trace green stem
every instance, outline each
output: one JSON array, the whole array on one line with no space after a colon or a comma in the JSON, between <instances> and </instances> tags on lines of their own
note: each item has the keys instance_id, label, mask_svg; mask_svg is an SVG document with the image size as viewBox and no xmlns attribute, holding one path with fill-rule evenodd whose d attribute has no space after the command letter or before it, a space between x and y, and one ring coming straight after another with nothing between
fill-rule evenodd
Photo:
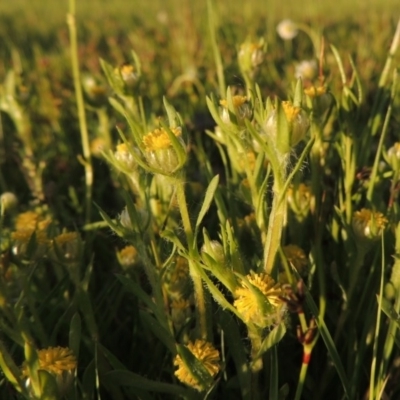
<instances>
[{"instance_id":1,"label":"green stem","mask_svg":"<svg viewBox=\"0 0 400 400\"><path fill-rule=\"evenodd\" d=\"M380 284L379 291L377 313L376 323L375 327L374 340L372 352L372 361L371 366L370 379L369 394L371 399L381 399L381 396L377 397L380 390L381 386L385 384L385 376L380 381L376 374L377 363L378 355L378 349L381 329L382 303L384 284L385 261L384 250L384 237L382 234L382 252Z\"/></svg>"},{"instance_id":2,"label":"green stem","mask_svg":"<svg viewBox=\"0 0 400 400\"><path fill-rule=\"evenodd\" d=\"M295 400L300 400L301 398L302 393L307 373L310 360L312 351L313 345L304 345L303 350L303 360L301 368L297 387L295 396Z\"/></svg>"},{"instance_id":3,"label":"green stem","mask_svg":"<svg viewBox=\"0 0 400 400\"><path fill-rule=\"evenodd\" d=\"M71 60L74 84L77 106L80 130L83 153L83 160L82 160L85 171L86 192L85 195L85 223L91 222L90 221L92 201L93 179L93 169L91 159L89 136L86 121L84 102L81 84L78 56L77 33L75 19L75 0L69 0L69 9L70 11L67 15L67 23L69 30L70 42Z\"/></svg>"},{"instance_id":4,"label":"green stem","mask_svg":"<svg viewBox=\"0 0 400 400\"><path fill-rule=\"evenodd\" d=\"M209 27L210 36L212 49L213 51L214 59L216 66L218 82L220 95L222 98L225 97L226 91L226 87L222 60L216 38L215 31L214 11L212 5L212 0L207 0L208 17Z\"/></svg>"},{"instance_id":5,"label":"green stem","mask_svg":"<svg viewBox=\"0 0 400 400\"><path fill-rule=\"evenodd\" d=\"M196 253L193 232L188 211L183 181L179 178L176 178L174 183L176 188L177 201L179 206L183 225L186 236L190 259L189 260L189 264L190 274L193 281L195 297L196 310L198 314L198 322L201 338L206 340L208 335L207 332L207 318L205 297L203 283L200 274L198 273L196 263L192 261Z\"/></svg>"},{"instance_id":6,"label":"green stem","mask_svg":"<svg viewBox=\"0 0 400 400\"><path fill-rule=\"evenodd\" d=\"M268 223L268 230L264 248L264 269L267 274L272 274L276 255L279 249L281 243L282 231L284 226L286 215L286 202L284 198L282 198L282 193L284 186L284 179L286 172L286 161L280 169L280 176L274 175L274 197Z\"/></svg>"},{"instance_id":7,"label":"green stem","mask_svg":"<svg viewBox=\"0 0 400 400\"><path fill-rule=\"evenodd\" d=\"M371 174L370 181L367 194L367 199L372 203L373 194L375 186L375 182L378 172L379 163L382 152L383 143L387 133L389 125L389 121L390 121L393 108L392 105L394 98L396 94L397 78L397 74L396 71L393 75L393 81L389 105L386 114L383 126L381 135L379 140L378 149L377 149L373 167Z\"/></svg>"}]
</instances>

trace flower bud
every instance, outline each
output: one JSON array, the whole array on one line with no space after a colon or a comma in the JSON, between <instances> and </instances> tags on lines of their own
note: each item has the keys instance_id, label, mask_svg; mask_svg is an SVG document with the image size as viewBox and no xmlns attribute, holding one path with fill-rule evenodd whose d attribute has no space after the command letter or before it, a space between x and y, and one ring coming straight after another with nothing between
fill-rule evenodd
<instances>
[{"instance_id":1,"label":"flower bud","mask_svg":"<svg viewBox=\"0 0 400 400\"><path fill-rule=\"evenodd\" d=\"M1 215L11 212L15 209L18 203L18 199L16 195L14 193L8 192L4 192L0 197L0 211Z\"/></svg>"},{"instance_id":2,"label":"flower bud","mask_svg":"<svg viewBox=\"0 0 400 400\"><path fill-rule=\"evenodd\" d=\"M217 240L213 240L206 243L204 243L201 249L201 253L204 253L208 255L212 258L218 263L222 265L224 265L226 261L226 259L224 251L222 244L218 241Z\"/></svg>"},{"instance_id":3,"label":"flower bud","mask_svg":"<svg viewBox=\"0 0 400 400\"><path fill-rule=\"evenodd\" d=\"M280 37L284 40L291 40L298 35L298 27L296 23L289 19L284 19L278 24L277 28L277 32Z\"/></svg>"},{"instance_id":4,"label":"flower bud","mask_svg":"<svg viewBox=\"0 0 400 400\"><path fill-rule=\"evenodd\" d=\"M117 257L119 262L124 270L127 270L135 266L135 265L138 261L138 253L137 249L133 246L132 245L128 245L122 249L118 252L117 253Z\"/></svg>"},{"instance_id":5,"label":"flower bud","mask_svg":"<svg viewBox=\"0 0 400 400\"><path fill-rule=\"evenodd\" d=\"M128 63L123 63L119 68L115 68L114 72L117 76L117 77L121 78L125 85L130 88L134 87L139 78L138 74L136 73L135 68L134 66Z\"/></svg>"},{"instance_id":6,"label":"flower bud","mask_svg":"<svg viewBox=\"0 0 400 400\"><path fill-rule=\"evenodd\" d=\"M55 258L64 263L74 263L78 261L82 253L82 244L81 239L79 233L75 232L65 232L55 237L53 241L53 251L55 255Z\"/></svg>"},{"instance_id":7,"label":"flower bud","mask_svg":"<svg viewBox=\"0 0 400 400\"><path fill-rule=\"evenodd\" d=\"M303 183L301 183L298 185L292 186L288 189L287 196L288 203L292 211L295 215L298 220L301 221L307 216L310 210L311 200L311 187Z\"/></svg>"},{"instance_id":8,"label":"flower bud","mask_svg":"<svg viewBox=\"0 0 400 400\"><path fill-rule=\"evenodd\" d=\"M236 95L232 97L233 110L229 110L229 105L227 100L221 100L220 104L222 107L220 112L220 116L223 122L227 124L232 123L243 124L244 119L250 119L252 114L251 108L246 96ZM229 112L233 112L236 117L236 121L232 120Z\"/></svg>"},{"instance_id":9,"label":"flower bud","mask_svg":"<svg viewBox=\"0 0 400 400\"><path fill-rule=\"evenodd\" d=\"M137 168L137 164L128 147L125 143L124 143L117 145L116 151L114 153L115 160L117 161L117 165L116 165L121 171L126 173L128 174L134 172ZM136 149L132 149L133 152Z\"/></svg>"},{"instance_id":10,"label":"flower bud","mask_svg":"<svg viewBox=\"0 0 400 400\"><path fill-rule=\"evenodd\" d=\"M97 106L104 105L107 103L107 90L105 85L101 83L91 75L87 74L82 77L82 85L83 89L89 100L93 102L93 104Z\"/></svg>"},{"instance_id":11,"label":"flower bud","mask_svg":"<svg viewBox=\"0 0 400 400\"><path fill-rule=\"evenodd\" d=\"M238 55L238 60L239 66L243 74L244 73L248 73L252 74L259 65L263 62L265 53L264 48L264 43L262 38L259 43L255 43L247 41L241 45Z\"/></svg>"},{"instance_id":12,"label":"flower bud","mask_svg":"<svg viewBox=\"0 0 400 400\"><path fill-rule=\"evenodd\" d=\"M286 117L287 122L287 126L278 125L278 112L275 108L269 115L265 123L264 132L260 136L265 138L267 136L272 139L277 149L282 153L289 153L292 147L296 146L301 140L303 140L309 128L310 124L308 117L305 111L298 107L293 106L291 102L285 100L282 104L282 108Z\"/></svg>"},{"instance_id":13,"label":"flower bud","mask_svg":"<svg viewBox=\"0 0 400 400\"><path fill-rule=\"evenodd\" d=\"M123 227L129 230L134 230L139 229L140 231L144 229L148 224L149 216L149 212L143 208L139 209L136 210L137 217L138 221L136 221L138 225L137 227L133 220L131 220L127 207L125 207L122 211L119 217L120 222Z\"/></svg>"},{"instance_id":14,"label":"flower bud","mask_svg":"<svg viewBox=\"0 0 400 400\"><path fill-rule=\"evenodd\" d=\"M304 60L296 64L295 69L295 76L298 80L300 77L303 81L306 80L312 80L316 77L317 73L318 66L316 60Z\"/></svg>"},{"instance_id":15,"label":"flower bud","mask_svg":"<svg viewBox=\"0 0 400 400\"><path fill-rule=\"evenodd\" d=\"M387 154L387 161L388 163L394 171L399 171L400 169L400 142L396 142L392 147L388 149Z\"/></svg>"},{"instance_id":16,"label":"flower bud","mask_svg":"<svg viewBox=\"0 0 400 400\"><path fill-rule=\"evenodd\" d=\"M364 240L374 240L379 239L383 232L385 228L388 221L381 212L374 212L371 210L363 208L362 210L355 212L353 216L352 223L353 230L356 236L357 237Z\"/></svg>"},{"instance_id":17,"label":"flower bud","mask_svg":"<svg viewBox=\"0 0 400 400\"><path fill-rule=\"evenodd\" d=\"M146 153L145 154L147 160L150 167L163 171L167 175L169 175L176 171L181 165L181 161L179 157L178 150L172 144L170 138L164 128L158 128L144 136L143 141ZM181 127L171 128L171 130L177 138L182 149L185 149L185 144L181 136Z\"/></svg>"}]
</instances>

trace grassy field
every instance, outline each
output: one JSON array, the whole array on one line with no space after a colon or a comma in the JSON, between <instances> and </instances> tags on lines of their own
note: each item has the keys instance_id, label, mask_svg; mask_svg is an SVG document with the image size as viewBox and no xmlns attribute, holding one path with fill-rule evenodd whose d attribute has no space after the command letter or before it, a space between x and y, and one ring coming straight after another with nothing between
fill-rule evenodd
<instances>
[{"instance_id":1,"label":"grassy field","mask_svg":"<svg viewBox=\"0 0 400 400\"><path fill-rule=\"evenodd\" d=\"M0 3L0 309L0 399L247 399L400 399L399 361L400 279L400 102L398 80L400 31L397 0L378 1L229 2L221 0L189 1L92 1L70 2L14 0Z\"/></svg>"}]
</instances>

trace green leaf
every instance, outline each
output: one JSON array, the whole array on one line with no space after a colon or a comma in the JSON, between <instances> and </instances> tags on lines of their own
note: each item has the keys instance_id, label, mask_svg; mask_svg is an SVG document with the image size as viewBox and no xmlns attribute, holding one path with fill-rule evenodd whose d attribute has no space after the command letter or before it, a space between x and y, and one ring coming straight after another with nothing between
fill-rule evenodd
<instances>
[{"instance_id":1,"label":"green leaf","mask_svg":"<svg viewBox=\"0 0 400 400\"><path fill-rule=\"evenodd\" d=\"M33 392L38 396L41 392L41 387L38 373L39 361L37 351L35 347L29 341L25 341L24 349L24 353L26 366L28 370L28 374L30 378L30 382Z\"/></svg>"},{"instance_id":2,"label":"green leaf","mask_svg":"<svg viewBox=\"0 0 400 400\"><path fill-rule=\"evenodd\" d=\"M399 329L400 327L400 316L398 312L396 312L392 305L387 299L383 298L382 299L381 308L384 313L390 318L392 322L396 324Z\"/></svg>"},{"instance_id":3,"label":"green leaf","mask_svg":"<svg viewBox=\"0 0 400 400\"><path fill-rule=\"evenodd\" d=\"M167 240L174 244L180 251L184 252L185 250L185 248L177 236L174 232L168 229L166 229L161 232L160 233L160 234L162 238Z\"/></svg>"},{"instance_id":4,"label":"green leaf","mask_svg":"<svg viewBox=\"0 0 400 400\"><path fill-rule=\"evenodd\" d=\"M77 359L79 358L79 353L81 337L81 319L79 313L75 313L71 319L69 335L69 348L70 348Z\"/></svg>"},{"instance_id":5,"label":"green leaf","mask_svg":"<svg viewBox=\"0 0 400 400\"><path fill-rule=\"evenodd\" d=\"M204 365L201 361L197 359L189 349L185 346L181 345L177 345L177 349L178 353L186 367L192 376L197 382L200 387L205 390L209 389L213 383L213 378Z\"/></svg>"},{"instance_id":6,"label":"green leaf","mask_svg":"<svg viewBox=\"0 0 400 400\"><path fill-rule=\"evenodd\" d=\"M276 114L277 123L276 142L276 147L281 154L286 154L290 153L291 149L291 128L285 112L282 106L281 102L277 101Z\"/></svg>"},{"instance_id":7,"label":"green leaf","mask_svg":"<svg viewBox=\"0 0 400 400\"><path fill-rule=\"evenodd\" d=\"M139 389L162 393L175 395L176 396L182 396L187 395L188 390L180 386L166 383L163 383L145 378L139 375L129 371L123 370L116 370L105 373L101 378L108 380L114 384L124 386L134 387Z\"/></svg>"},{"instance_id":8,"label":"green leaf","mask_svg":"<svg viewBox=\"0 0 400 400\"><path fill-rule=\"evenodd\" d=\"M295 92L293 103L293 106L296 107L300 107L302 106L303 90L303 86L301 78L299 78L296 83Z\"/></svg>"},{"instance_id":9,"label":"green leaf","mask_svg":"<svg viewBox=\"0 0 400 400\"><path fill-rule=\"evenodd\" d=\"M263 341L260 347L260 349L256 357L260 357L267 351L274 346L280 342L286 333L286 327L284 322L283 321L278 325L273 328L273 329L267 336Z\"/></svg>"},{"instance_id":10,"label":"green leaf","mask_svg":"<svg viewBox=\"0 0 400 400\"><path fill-rule=\"evenodd\" d=\"M251 387L251 371L247 361L247 355L245 351L245 346L242 345L242 339L237 322L233 318L228 312L218 309L218 320L223 331L226 344L229 349L229 353L233 359L236 369L237 377L240 385L241 397L244 400L252 400Z\"/></svg>"},{"instance_id":11,"label":"green leaf","mask_svg":"<svg viewBox=\"0 0 400 400\"><path fill-rule=\"evenodd\" d=\"M155 314L157 314L158 310L156 305L151 298L137 283L131 279L119 274L116 274L117 279L121 282L126 289L131 292L142 302Z\"/></svg>"},{"instance_id":12,"label":"green leaf","mask_svg":"<svg viewBox=\"0 0 400 400\"><path fill-rule=\"evenodd\" d=\"M140 310L139 313L142 320L149 328L153 333L169 350L174 355L176 350L175 345L175 341L173 337L169 331L165 328L153 317L147 312Z\"/></svg>"},{"instance_id":13,"label":"green leaf","mask_svg":"<svg viewBox=\"0 0 400 400\"><path fill-rule=\"evenodd\" d=\"M45 370L39 370L38 372L39 382L40 380L41 393L40 400L60 400L60 395L56 379L52 374Z\"/></svg>"},{"instance_id":14,"label":"green leaf","mask_svg":"<svg viewBox=\"0 0 400 400\"><path fill-rule=\"evenodd\" d=\"M197 231L205 215L209 209L214 198L215 192L218 186L219 182L219 175L215 175L208 186L202 206L197 219L195 227ZM196 233L195 236L197 236Z\"/></svg>"},{"instance_id":15,"label":"green leaf","mask_svg":"<svg viewBox=\"0 0 400 400\"><path fill-rule=\"evenodd\" d=\"M93 358L87 366L83 374L82 381L82 390L83 394L82 398L87 399L93 399L94 397L95 379L95 362Z\"/></svg>"},{"instance_id":16,"label":"green leaf","mask_svg":"<svg viewBox=\"0 0 400 400\"><path fill-rule=\"evenodd\" d=\"M316 319L316 320L319 331L327 349L333 365L338 373L340 379L344 390L347 397L350 398L350 385L347 377L342 363L334 342L324 320L318 317ZM311 295L306 288L306 300L307 304L310 309L312 314L316 316L319 315L319 311Z\"/></svg>"}]
</instances>

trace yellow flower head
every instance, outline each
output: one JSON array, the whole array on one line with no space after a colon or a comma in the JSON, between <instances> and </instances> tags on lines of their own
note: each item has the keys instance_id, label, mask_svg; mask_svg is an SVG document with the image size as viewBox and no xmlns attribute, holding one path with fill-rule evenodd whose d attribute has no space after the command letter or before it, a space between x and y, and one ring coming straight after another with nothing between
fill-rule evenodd
<instances>
[{"instance_id":1,"label":"yellow flower head","mask_svg":"<svg viewBox=\"0 0 400 400\"><path fill-rule=\"evenodd\" d=\"M45 370L54 375L61 375L65 371L72 371L77 367L77 362L75 357L72 352L69 348L57 347L48 347L50 348L39 350L38 353L39 365L39 369ZM24 376L28 376L28 370L26 366L27 365L23 365L22 372Z\"/></svg>"},{"instance_id":2,"label":"yellow flower head","mask_svg":"<svg viewBox=\"0 0 400 400\"><path fill-rule=\"evenodd\" d=\"M158 128L143 137L143 143L145 146L145 150L149 152L168 148L172 146L171 141L168 134L164 128ZM182 132L180 126L175 128L171 128L171 130L176 137L180 137Z\"/></svg>"},{"instance_id":3,"label":"yellow flower head","mask_svg":"<svg viewBox=\"0 0 400 400\"><path fill-rule=\"evenodd\" d=\"M90 142L90 146L91 152L95 157L101 157L103 151L104 151L108 148L107 143L105 139L101 137L97 137Z\"/></svg>"},{"instance_id":4,"label":"yellow flower head","mask_svg":"<svg viewBox=\"0 0 400 400\"><path fill-rule=\"evenodd\" d=\"M300 113L301 109L300 107L294 107L290 101L283 101L282 104L285 114L289 122L293 122L299 113Z\"/></svg>"},{"instance_id":5,"label":"yellow flower head","mask_svg":"<svg viewBox=\"0 0 400 400\"><path fill-rule=\"evenodd\" d=\"M80 253L81 238L78 232L65 232L55 237L53 241L53 245L55 249L55 253L61 256L63 261L76 261Z\"/></svg>"},{"instance_id":6,"label":"yellow flower head","mask_svg":"<svg viewBox=\"0 0 400 400\"><path fill-rule=\"evenodd\" d=\"M374 212L369 209L364 208L359 211L356 211L353 216L352 223L353 230L356 236L362 239L375 239L379 238L383 231L388 221L381 212Z\"/></svg>"},{"instance_id":7,"label":"yellow flower head","mask_svg":"<svg viewBox=\"0 0 400 400\"><path fill-rule=\"evenodd\" d=\"M20 257L24 257L27 255L28 249L32 237L35 233L35 240L36 246L32 254L28 255L33 259L38 259L44 255L48 247L49 242L45 231L41 230L27 229L19 230L12 232L11 237L13 243L12 247L12 251L16 256Z\"/></svg>"},{"instance_id":8,"label":"yellow flower head","mask_svg":"<svg viewBox=\"0 0 400 400\"><path fill-rule=\"evenodd\" d=\"M33 231L37 229L40 230L45 230L50 223L50 219L45 219L37 213L33 211L28 211L18 215L16 219L15 225L16 231L20 231L24 230Z\"/></svg>"},{"instance_id":9,"label":"yellow flower head","mask_svg":"<svg viewBox=\"0 0 400 400\"><path fill-rule=\"evenodd\" d=\"M247 97L245 96L236 95L232 97L232 101L233 105L235 108L238 108L247 102ZM220 105L224 107L224 108L228 108L228 101L224 99L222 100L220 100Z\"/></svg>"},{"instance_id":10,"label":"yellow flower head","mask_svg":"<svg viewBox=\"0 0 400 400\"><path fill-rule=\"evenodd\" d=\"M191 290L189 275L189 268L187 259L181 256L177 256L175 263L168 267L167 271L163 274L164 280L164 284L168 293L171 298L175 299L180 298L185 295L188 290Z\"/></svg>"},{"instance_id":11,"label":"yellow flower head","mask_svg":"<svg viewBox=\"0 0 400 400\"><path fill-rule=\"evenodd\" d=\"M129 268L131 267L137 262L138 258L138 253L137 249L133 246L132 245L128 245L122 249L117 253L119 261L124 268Z\"/></svg>"},{"instance_id":12,"label":"yellow flower head","mask_svg":"<svg viewBox=\"0 0 400 400\"><path fill-rule=\"evenodd\" d=\"M311 87L304 89L304 93L308 96L312 98L321 96L326 93L327 89L326 86L318 86L320 87L311 86Z\"/></svg>"},{"instance_id":13,"label":"yellow flower head","mask_svg":"<svg viewBox=\"0 0 400 400\"><path fill-rule=\"evenodd\" d=\"M291 209L298 219L302 220L306 217L310 209L312 195L310 186L303 183L299 183L301 184L289 187L287 195L288 202Z\"/></svg>"},{"instance_id":14,"label":"yellow flower head","mask_svg":"<svg viewBox=\"0 0 400 400\"><path fill-rule=\"evenodd\" d=\"M259 299L253 291L243 283L235 292L236 299L233 304L242 316L244 322L248 323L250 322L262 327L268 326L274 322L275 316L274 314L265 315L259 304ZM246 277L251 285L257 288L265 297L269 304L273 306L275 315L284 304L282 299L284 293L280 284L275 282L269 275L262 273L260 274L253 274Z\"/></svg>"},{"instance_id":15,"label":"yellow flower head","mask_svg":"<svg viewBox=\"0 0 400 400\"><path fill-rule=\"evenodd\" d=\"M134 66L128 63L124 63L119 69L121 74L123 78L131 75L134 74L135 70Z\"/></svg>"},{"instance_id":16,"label":"yellow flower head","mask_svg":"<svg viewBox=\"0 0 400 400\"><path fill-rule=\"evenodd\" d=\"M304 272L308 262L306 255L302 249L299 246L295 245L288 245L283 247L283 251L286 257L289 264L291 265L301 274Z\"/></svg>"},{"instance_id":17,"label":"yellow flower head","mask_svg":"<svg viewBox=\"0 0 400 400\"><path fill-rule=\"evenodd\" d=\"M220 371L220 359L219 352L209 343L203 340L197 340L194 342L189 342L186 347L190 350L195 357L200 361L210 374L213 377ZM174 360L174 365L179 368L175 371L175 376L183 383L200 391L204 389L200 385L196 378L192 374L178 354Z\"/></svg>"}]
</instances>

